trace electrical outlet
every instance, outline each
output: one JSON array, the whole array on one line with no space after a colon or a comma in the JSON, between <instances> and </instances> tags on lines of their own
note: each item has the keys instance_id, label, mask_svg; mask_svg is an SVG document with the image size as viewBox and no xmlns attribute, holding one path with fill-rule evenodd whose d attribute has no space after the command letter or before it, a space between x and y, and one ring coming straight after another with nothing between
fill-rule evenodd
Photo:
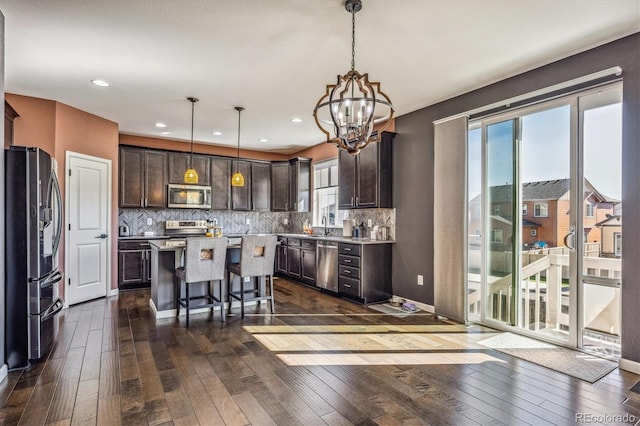
<instances>
[{"instance_id":1,"label":"electrical outlet","mask_svg":"<svg viewBox=\"0 0 640 426\"><path fill-rule=\"evenodd\" d=\"M149 226L151 226L153 223L153 219L151 218L147 218L146 220L146 224Z\"/></svg>"},{"instance_id":2,"label":"electrical outlet","mask_svg":"<svg viewBox=\"0 0 640 426\"><path fill-rule=\"evenodd\" d=\"M417 285L422 285L424 284L423 279L423 275L417 275Z\"/></svg>"},{"instance_id":3,"label":"electrical outlet","mask_svg":"<svg viewBox=\"0 0 640 426\"><path fill-rule=\"evenodd\" d=\"M372 228L373 224L372 219L368 219L368 227L371 228Z\"/></svg>"},{"instance_id":4,"label":"electrical outlet","mask_svg":"<svg viewBox=\"0 0 640 426\"><path fill-rule=\"evenodd\" d=\"M248 277L244 277L244 282L250 282L250 279L252 278Z\"/></svg>"},{"instance_id":5,"label":"electrical outlet","mask_svg":"<svg viewBox=\"0 0 640 426\"><path fill-rule=\"evenodd\" d=\"M251 223L251 221L248 217L246 220L246 225L250 225Z\"/></svg>"},{"instance_id":6,"label":"electrical outlet","mask_svg":"<svg viewBox=\"0 0 640 426\"><path fill-rule=\"evenodd\" d=\"M283 224L286 225L288 225L289 220L287 219L289 218L284 218L283 220Z\"/></svg>"}]
</instances>

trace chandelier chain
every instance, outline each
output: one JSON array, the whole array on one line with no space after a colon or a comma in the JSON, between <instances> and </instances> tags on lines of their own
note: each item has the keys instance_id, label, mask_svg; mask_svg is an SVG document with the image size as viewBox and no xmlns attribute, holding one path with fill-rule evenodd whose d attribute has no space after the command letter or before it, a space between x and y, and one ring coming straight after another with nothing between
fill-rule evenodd
<instances>
[{"instance_id":1,"label":"chandelier chain","mask_svg":"<svg viewBox=\"0 0 640 426\"><path fill-rule=\"evenodd\" d=\"M352 17L352 51L351 70L355 70L355 10L351 11Z\"/></svg>"}]
</instances>

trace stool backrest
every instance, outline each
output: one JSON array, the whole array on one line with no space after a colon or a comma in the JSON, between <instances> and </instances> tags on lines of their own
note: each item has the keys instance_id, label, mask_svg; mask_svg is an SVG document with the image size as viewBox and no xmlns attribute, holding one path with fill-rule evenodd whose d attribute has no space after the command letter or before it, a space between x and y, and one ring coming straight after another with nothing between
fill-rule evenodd
<instances>
[{"instance_id":1,"label":"stool backrest","mask_svg":"<svg viewBox=\"0 0 640 426\"><path fill-rule=\"evenodd\" d=\"M190 238L186 238L186 244L184 260L186 282L195 282L215 280L220 280L224 278L225 272L228 238L195 237Z\"/></svg>"},{"instance_id":2,"label":"stool backrest","mask_svg":"<svg viewBox=\"0 0 640 426\"><path fill-rule=\"evenodd\" d=\"M274 267L277 239L277 235L248 235L242 237L240 265L240 272L243 277L254 276L273 275L274 271Z\"/></svg>"}]
</instances>

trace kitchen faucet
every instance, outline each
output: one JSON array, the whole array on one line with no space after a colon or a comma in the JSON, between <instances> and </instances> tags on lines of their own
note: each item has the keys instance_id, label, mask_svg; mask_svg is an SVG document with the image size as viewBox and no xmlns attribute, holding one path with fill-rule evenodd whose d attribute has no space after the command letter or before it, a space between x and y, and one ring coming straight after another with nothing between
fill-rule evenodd
<instances>
[{"instance_id":1,"label":"kitchen faucet","mask_svg":"<svg viewBox=\"0 0 640 426\"><path fill-rule=\"evenodd\" d=\"M323 226L324 224L324 235L327 236L329 232L328 233L327 224L327 219L326 215L322 217L322 221L321 222Z\"/></svg>"}]
</instances>

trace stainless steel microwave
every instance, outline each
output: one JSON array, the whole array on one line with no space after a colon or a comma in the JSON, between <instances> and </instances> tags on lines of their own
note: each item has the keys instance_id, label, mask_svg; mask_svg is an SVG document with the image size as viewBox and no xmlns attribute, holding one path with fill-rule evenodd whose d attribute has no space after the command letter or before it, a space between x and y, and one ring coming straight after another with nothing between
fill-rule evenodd
<instances>
[{"instance_id":1,"label":"stainless steel microwave","mask_svg":"<svg viewBox=\"0 0 640 426\"><path fill-rule=\"evenodd\" d=\"M211 209L211 186L186 185L170 184L168 185L167 208L190 208Z\"/></svg>"}]
</instances>

